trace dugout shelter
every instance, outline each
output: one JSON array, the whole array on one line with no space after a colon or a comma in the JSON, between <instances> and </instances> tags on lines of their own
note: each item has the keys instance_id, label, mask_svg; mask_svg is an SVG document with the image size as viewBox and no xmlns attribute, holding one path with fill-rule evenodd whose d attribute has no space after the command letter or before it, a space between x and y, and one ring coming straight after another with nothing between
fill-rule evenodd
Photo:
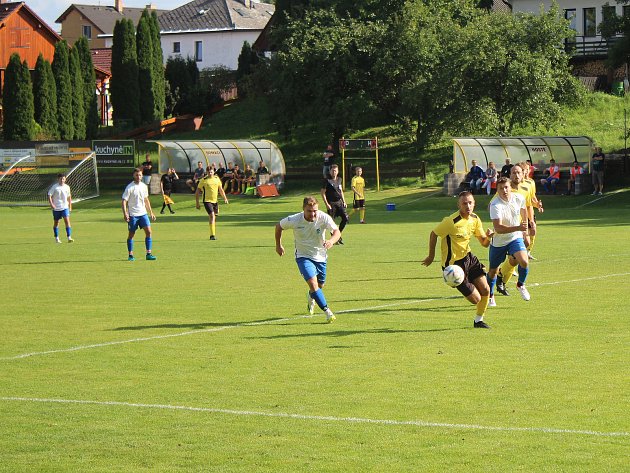
<instances>
[{"instance_id":1,"label":"dugout shelter","mask_svg":"<svg viewBox=\"0 0 630 473\"><path fill-rule=\"evenodd\" d=\"M258 167L260 160L264 161L270 173L269 184L275 185L279 189L283 187L286 171L285 163L282 153L276 144L268 140L246 141L180 141L150 140L158 145L159 159L159 172L162 174L167 172L169 168L173 168L179 173L192 174L197 167L197 163L201 161L206 166L215 163L218 167L221 163L226 169L229 163L238 164L243 171L248 163L255 172Z\"/></svg>"}]
</instances>

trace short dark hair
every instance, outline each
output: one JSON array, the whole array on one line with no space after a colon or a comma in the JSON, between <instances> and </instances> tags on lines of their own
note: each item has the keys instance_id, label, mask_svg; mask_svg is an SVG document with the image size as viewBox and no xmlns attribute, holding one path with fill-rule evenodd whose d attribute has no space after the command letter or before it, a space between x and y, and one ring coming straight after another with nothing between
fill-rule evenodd
<instances>
[{"instance_id":1,"label":"short dark hair","mask_svg":"<svg viewBox=\"0 0 630 473\"><path fill-rule=\"evenodd\" d=\"M504 176L500 178L499 178L497 182L497 186L498 186L506 182L510 183L510 179L508 177Z\"/></svg>"},{"instance_id":2,"label":"short dark hair","mask_svg":"<svg viewBox=\"0 0 630 473\"><path fill-rule=\"evenodd\" d=\"M318 202L316 198L312 196L308 196L304 198L303 203L303 209L307 207L308 206L318 205Z\"/></svg>"},{"instance_id":3,"label":"short dark hair","mask_svg":"<svg viewBox=\"0 0 630 473\"><path fill-rule=\"evenodd\" d=\"M64 173L58 173L57 175L57 179L58 178L66 177L66 174Z\"/></svg>"}]
</instances>

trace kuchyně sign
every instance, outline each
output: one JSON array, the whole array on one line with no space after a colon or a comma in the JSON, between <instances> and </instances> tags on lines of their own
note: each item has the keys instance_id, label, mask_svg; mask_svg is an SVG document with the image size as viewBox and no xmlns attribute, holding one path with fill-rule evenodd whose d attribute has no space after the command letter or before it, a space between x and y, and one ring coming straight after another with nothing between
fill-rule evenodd
<instances>
[{"instance_id":1,"label":"kuchyn\u011b sign","mask_svg":"<svg viewBox=\"0 0 630 473\"><path fill-rule=\"evenodd\" d=\"M92 148L96 155L97 163L99 167L134 167L135 145L134 140L94 140L92 143Z\"/></svg>"}]
</instances>

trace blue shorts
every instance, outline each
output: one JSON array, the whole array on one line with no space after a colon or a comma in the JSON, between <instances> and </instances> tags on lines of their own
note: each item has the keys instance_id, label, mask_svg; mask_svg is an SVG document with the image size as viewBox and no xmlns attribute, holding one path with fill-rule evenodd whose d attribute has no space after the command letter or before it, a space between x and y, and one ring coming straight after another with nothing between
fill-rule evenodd
<instances>
[{"instance_id":1,"label":"blue shorts","mask_svg":"<svg viewBox=\"0 0 630 473\"><path fill-rule=\"evenodd\" d=\"M142 216L132 217L131 215L128 224L128 230L131 232L135 232L139 228L150 227L150 222L149 218L147 214Z\"/></svg>"},{"instance_id":2,"label":"blue shorts","mask_svg":"<svg viewBox=\"0 0 630 473\"><path fill-rule=\"evenodd\" d=\"M299 269L305 281L307 281L316 275L318 282L322 284L325 283L326 277L326 262L317 262L304 257L300 257L295 259Z\"/></svg>"},{"instance_id":3,"label":"blue shorts","mask_svg":"<svg viewBox=\"0 0 630 473\"><path fill-rule=\"evenodd\" d=\"M505 246L497 247L490 245L489 254L489 264L490 268L498 268L502 264L505 259L507 255L513 255L519 251L526 251L526 247L522 238L518 238Z\"/></svg>"},{"instance_id":4,"label":"blue shorts","mask_svg":"<svg viewBox=\"0 0 630 473\"><path fill-rule=\"evenodd\" d=\"M55 221L57 221L63 218L71 216L70 215L70 211L66 208L67 209L56 211L58 210L53 210L53 217Z\"/></svg>"}]
</instances>

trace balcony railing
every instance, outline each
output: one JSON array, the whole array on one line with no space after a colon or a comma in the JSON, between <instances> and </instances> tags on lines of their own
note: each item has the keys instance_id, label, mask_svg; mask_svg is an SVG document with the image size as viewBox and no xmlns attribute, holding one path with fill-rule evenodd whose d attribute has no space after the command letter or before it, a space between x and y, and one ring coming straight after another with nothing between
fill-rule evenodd
<instances>
[{"instance_id":1,"label":"balcony railing","mask_svg":"<svg viewBox=\"0 0 630 473\"><path fill-rule=\"evenodd\" d=\"M593 37L577 36L572 40L565 42L565 51L575 57L607 57L609 49L621 38L621 36L617 36L606 39L600 36Z\"/></svg>"}]
</instances>

